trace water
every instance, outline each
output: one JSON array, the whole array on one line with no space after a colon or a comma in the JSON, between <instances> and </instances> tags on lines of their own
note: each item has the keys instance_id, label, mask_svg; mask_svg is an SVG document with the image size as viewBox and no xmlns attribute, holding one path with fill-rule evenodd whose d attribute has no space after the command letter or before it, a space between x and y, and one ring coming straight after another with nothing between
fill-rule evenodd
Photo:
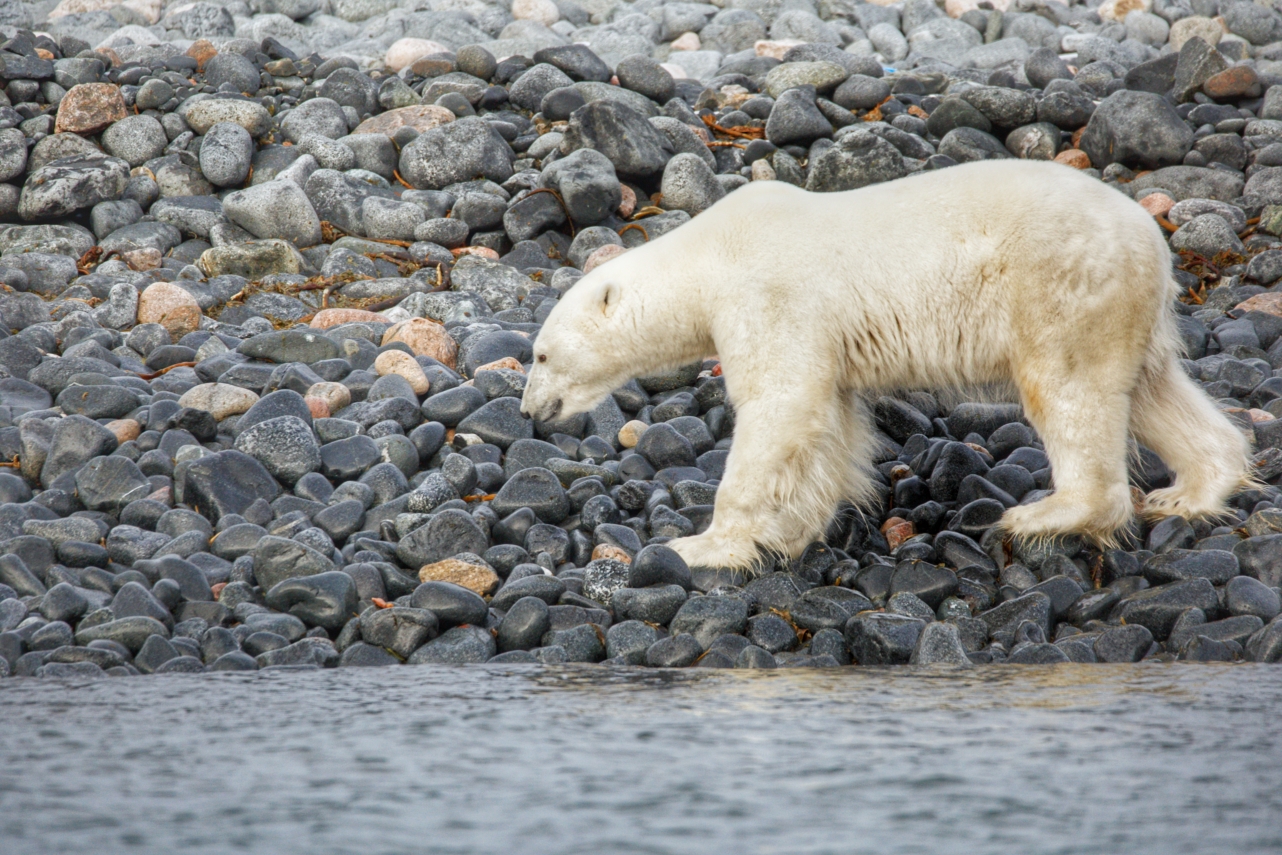
<instances>
[{"instance_id":1,"label":"water","mask_svg":"<svg viewBox=\"0 0 1282 855\"><path fill-rule=\"evenodd\" d=\"M408 853L879 853L1253 853L1282 851L1282 667L1143 665L1131 666L992 667L961 674L865 669L758 672L619 672L596 668L399 668L172 676L62 683L31 680L0 680L0 853Z\"/></svg>"}]
</instances>

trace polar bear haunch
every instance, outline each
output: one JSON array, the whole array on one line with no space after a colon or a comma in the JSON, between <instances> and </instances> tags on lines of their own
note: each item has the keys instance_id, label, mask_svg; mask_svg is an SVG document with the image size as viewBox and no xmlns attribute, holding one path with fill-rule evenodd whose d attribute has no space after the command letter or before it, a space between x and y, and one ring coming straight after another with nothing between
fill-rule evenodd
<instances>
[{"instance_id":1,"label":"polar bear haunch","mask_svg":"<svg viewBox=\"0 0 1282 855\"><path fill-rule=\"evenodd\" d=\"M841 500L867 501L872 494L873 425L862 396L888 390L1012 383L1052 462L1054 494L1007 510L1001 525L1014 536L1037 538L1074 533L1106 541L1134 515L1127 477L1128 434L1158 454L1177 476L1172 486L1147 495L1145 514L1193 517L1222 513L1227 498L1249 480L1248 443L1179 365L1170 252L1155 222L1139 205L1097 180L1055 163L989 160L842 193L812 194L779 182L755 182L727 196L688 224L591 271L558 302L534 344L535 360L523 398L523 411L545 420L587 411L626 380L718 354L736 414L735 437L708 531L671 544L692 566L753 567L761 549L792 557L819 536Z\"/></svg>"}]
</instances>

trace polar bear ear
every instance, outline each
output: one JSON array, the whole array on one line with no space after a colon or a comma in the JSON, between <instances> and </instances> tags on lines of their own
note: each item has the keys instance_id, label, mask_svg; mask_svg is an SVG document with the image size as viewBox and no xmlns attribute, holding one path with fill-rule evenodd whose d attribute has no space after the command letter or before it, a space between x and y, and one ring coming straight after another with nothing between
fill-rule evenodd
<instances>
[{"instance_id":1,"label":"polar bear ear","mask_svg":"<svg viewBox=\"0 0 1282 855\"><path fill-rule=\"evenodd\" d=\"M612 282L604 286L601 298L601 308L603 316L608 318L614 313L617 308L621 298L621 289L616 283Z\"/></svg>"}]
</instances>

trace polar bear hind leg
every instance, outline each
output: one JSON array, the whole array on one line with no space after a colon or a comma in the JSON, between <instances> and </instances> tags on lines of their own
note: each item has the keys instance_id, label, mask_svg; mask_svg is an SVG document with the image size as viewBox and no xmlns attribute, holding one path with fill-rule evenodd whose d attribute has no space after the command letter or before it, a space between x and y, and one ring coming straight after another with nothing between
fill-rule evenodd
<instances>
[{"instance_id":1,"label":"polar bear hind leg","mask_svg":"<svg viewBox=\"0 0 1282 855\"><path fill-rule=\"evenodd\" d=\"M1144 515L1150 519L1174 515L1189 518L1222 516L1228 512L1226 501L1230 495L1250 484L1249 444L1246 439L1172 359L1143 373L1132 403L1131 428L1138 442L1155 452L1176 476L1172 486L1150 492L1145 500Z\"/></svg>"},{"instance_id":2,"label":"polar bear hind leg","mask_svg":"<svg viewBox=\"0 0 1282 855\"><path fill-rule=\"evenodd\" d=\"M1106 372L1080 371L1044 371L1020 378L1018 383L1025 413L1041 437L1052 466L1055 490L1050 496L1027 505L1020 505L1006 511L999 524L1009 535L1035 541L1068 534L1081 534L1105 545L1114 542L1117 531L1129 523L1133 514L1127 470L1130 391Z\"/></svg>"}]
</instances>

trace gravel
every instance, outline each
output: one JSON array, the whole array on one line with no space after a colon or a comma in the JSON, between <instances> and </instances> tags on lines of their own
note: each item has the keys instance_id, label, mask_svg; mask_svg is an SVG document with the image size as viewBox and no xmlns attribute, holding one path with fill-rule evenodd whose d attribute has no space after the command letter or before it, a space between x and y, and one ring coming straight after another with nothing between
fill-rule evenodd
<instances>
[{"instance_id":1,"label":"gravel","mask_svg":"<svg viewBox=\"0 0 1282 855\"><path fill-rule=\"evenodd\" d=\"M667 667L916 666L1084 662L1282 660L1282 384L1282 298L1282 15L1265 6L1161 3L1118 19L1112 4L995 10L968 3L733 5L727 8L683 3L526 4L517 22L504 4L480 3L411 28L407 2L131 5L129 21L22 1L35 31L0 26L0 427L0 593L0 674L52 678L207 671L501 661ZM1189 373L1254 437L1260 484L1233 497L1234 519L1141 523L1112 551L1069 542L1005 551L992 525L1003 510L1052 486L1049 462L1018 408L899 393L876 402L884 501L866 518L844 508L821 543L751 579L694 572L664 543L706 527L733 433L733 409L714 358L624 386L589 415L546 426L522 417L518 405L539 324L587 265L677 227L749 181L779 179L820 193L852 189L976 159L1054 159L1106 181L1166 222L1185 295L1177 306ZM1146 489L1170 478L1157 457L1141 452L1132 479Z\"/></svg>"}]
</instances>

